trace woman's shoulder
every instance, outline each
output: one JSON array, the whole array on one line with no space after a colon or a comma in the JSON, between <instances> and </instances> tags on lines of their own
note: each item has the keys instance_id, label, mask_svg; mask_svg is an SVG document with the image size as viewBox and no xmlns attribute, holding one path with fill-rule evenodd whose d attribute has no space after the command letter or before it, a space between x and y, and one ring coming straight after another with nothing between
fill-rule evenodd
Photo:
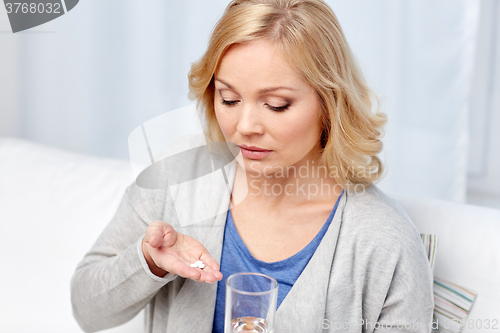
<instances>
[{"instance_id":1,"label":"woman's shoulder","mask_svg":"<svg viewBox=\"0 0 500 333\"><path fill-rule=\"evenodd\" d=\"M382 192L377 186L372 184L361 191L355 191L347 192L346 204L343 213L342 224L341 228L345 236L357 241L362 241L366 244L371 244L376 247L391 249L392 251L403 250L408 250L411 252L422 247L422 242L418 231L410 218L397 201Z\"/></svg>"},{"instance_id":2,"label":"woman's shoulder","mask_svg":"<svg viewBox=\"0 0 500 333\"><path fill-rule=\"evenodd\" d=\"M397 201L386 194L375 185L373 184L367 186L363 186L361 190L359 188L351 190L346 190L347 194L347 202L346 207L351 214L362 215L368 214L373 218L369 220L376 221L382 219L392 221L404 219L410 221L409 217Z\"/></svg>"}]
</instances>

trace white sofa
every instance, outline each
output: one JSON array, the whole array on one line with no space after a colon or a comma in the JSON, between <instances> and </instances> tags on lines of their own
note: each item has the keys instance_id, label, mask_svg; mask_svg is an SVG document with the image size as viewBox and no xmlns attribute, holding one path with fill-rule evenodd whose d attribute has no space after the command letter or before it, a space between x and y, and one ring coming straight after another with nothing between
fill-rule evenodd
<instances>
[{"instance_id":1,"label":"white sofa","mask_svg":"<svg viewBox=\"0 0 500 333\"><path fill-rule=\"evenodd\" d=\"M76 265L90 247L116 210L125 189L133 180L129 161L106 159L67 152L27 141L13 138L0 138L0 332L19 333L60 333L82 332L71 314L70 293L70 280ZM500 330L500 211L496 210L429 199L404 197L398 199L413 220L420 232L438 234L440 238L435 268L435 275L477 291L478 296L469 318L473 320L497 320ZM142 315L122 326L104 332L142 332ZM492 331L474 327L466 328L464 332Z\"/></svg>"}]
</instances>

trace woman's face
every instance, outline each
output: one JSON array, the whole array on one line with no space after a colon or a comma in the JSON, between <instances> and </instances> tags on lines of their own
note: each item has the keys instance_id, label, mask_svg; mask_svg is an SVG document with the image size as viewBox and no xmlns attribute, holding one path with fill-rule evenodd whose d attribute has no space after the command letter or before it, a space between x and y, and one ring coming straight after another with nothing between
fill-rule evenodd
<instances>
[{"instance_id":1,"label":"woman's face","mask_svg":"<svg viewBox=\"0 0 500 333\"><path fill-rule=\"evenodd\" d=\"M232 46L224 55L215 74L215 85L214 106L218 122L226 141L240 146L247 172L270 176L291 166L299 167L306 164L306 160L316 160L320 151L321 122L319 101L314 88L301 79L297 73L287 62L271 42L264 40L256 40L246 43Z\"/></svg>"}]
</instances>

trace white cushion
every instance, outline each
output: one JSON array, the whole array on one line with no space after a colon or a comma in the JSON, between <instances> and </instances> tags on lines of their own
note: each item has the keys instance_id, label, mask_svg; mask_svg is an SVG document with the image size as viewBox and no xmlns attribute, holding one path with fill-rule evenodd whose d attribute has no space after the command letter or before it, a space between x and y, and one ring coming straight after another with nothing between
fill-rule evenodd
<instances>
[{"instance_id":1,"label":"white cushion","mask_svg":"<svg viewBox=\"0 0 500 333\"><path fill-rule=\"evenodd\" d=\"M434 275L441 278L477 292L477 296L469 317L474 323L469 329L467 325L463 332L491 331L492 320L497 320L499 328L500 326L500 210L433 199L409 197L397 197L397 199L413 221L420 233L438 234L439 241L434 268ZM486 319L490 320L490 331L484 328ZM476 320L482 321L483 329L478 329L480 322Z\"/></svg>"},{"instance_id":2,"label":"white cushion","mask_svg":"<svg viewBox=\"0 0 500 333\"><path fill-rule=\"evenodd\" d=\"M99 158L61 151L30 142L12 138L0 138L0 271L0 332L46 332L57 333L82 332L72 315L70 299L70 280L77 264L88 250L116 211L125 189L133 181L130 164L126 161ZM133 322L107 332L142 332L142 320L139 315Z\"/></svg>"}]
</instances>

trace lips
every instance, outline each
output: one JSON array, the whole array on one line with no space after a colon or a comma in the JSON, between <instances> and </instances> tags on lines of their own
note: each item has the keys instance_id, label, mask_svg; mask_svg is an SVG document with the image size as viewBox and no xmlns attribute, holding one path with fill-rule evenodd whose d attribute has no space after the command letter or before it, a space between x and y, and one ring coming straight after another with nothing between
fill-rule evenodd
<instances>
[{"instance_id":1,"label":"lips","mask_svg":"<svg viewBox=\"0 0 500 333\"><path fill-rule=\"evenodd\" d=\"M239 145L241 146L239 146L243 156L249 159L261 159L269 155L272 151L273 150L268 150L253 146Z\"/></svg>"}]
</instances>

